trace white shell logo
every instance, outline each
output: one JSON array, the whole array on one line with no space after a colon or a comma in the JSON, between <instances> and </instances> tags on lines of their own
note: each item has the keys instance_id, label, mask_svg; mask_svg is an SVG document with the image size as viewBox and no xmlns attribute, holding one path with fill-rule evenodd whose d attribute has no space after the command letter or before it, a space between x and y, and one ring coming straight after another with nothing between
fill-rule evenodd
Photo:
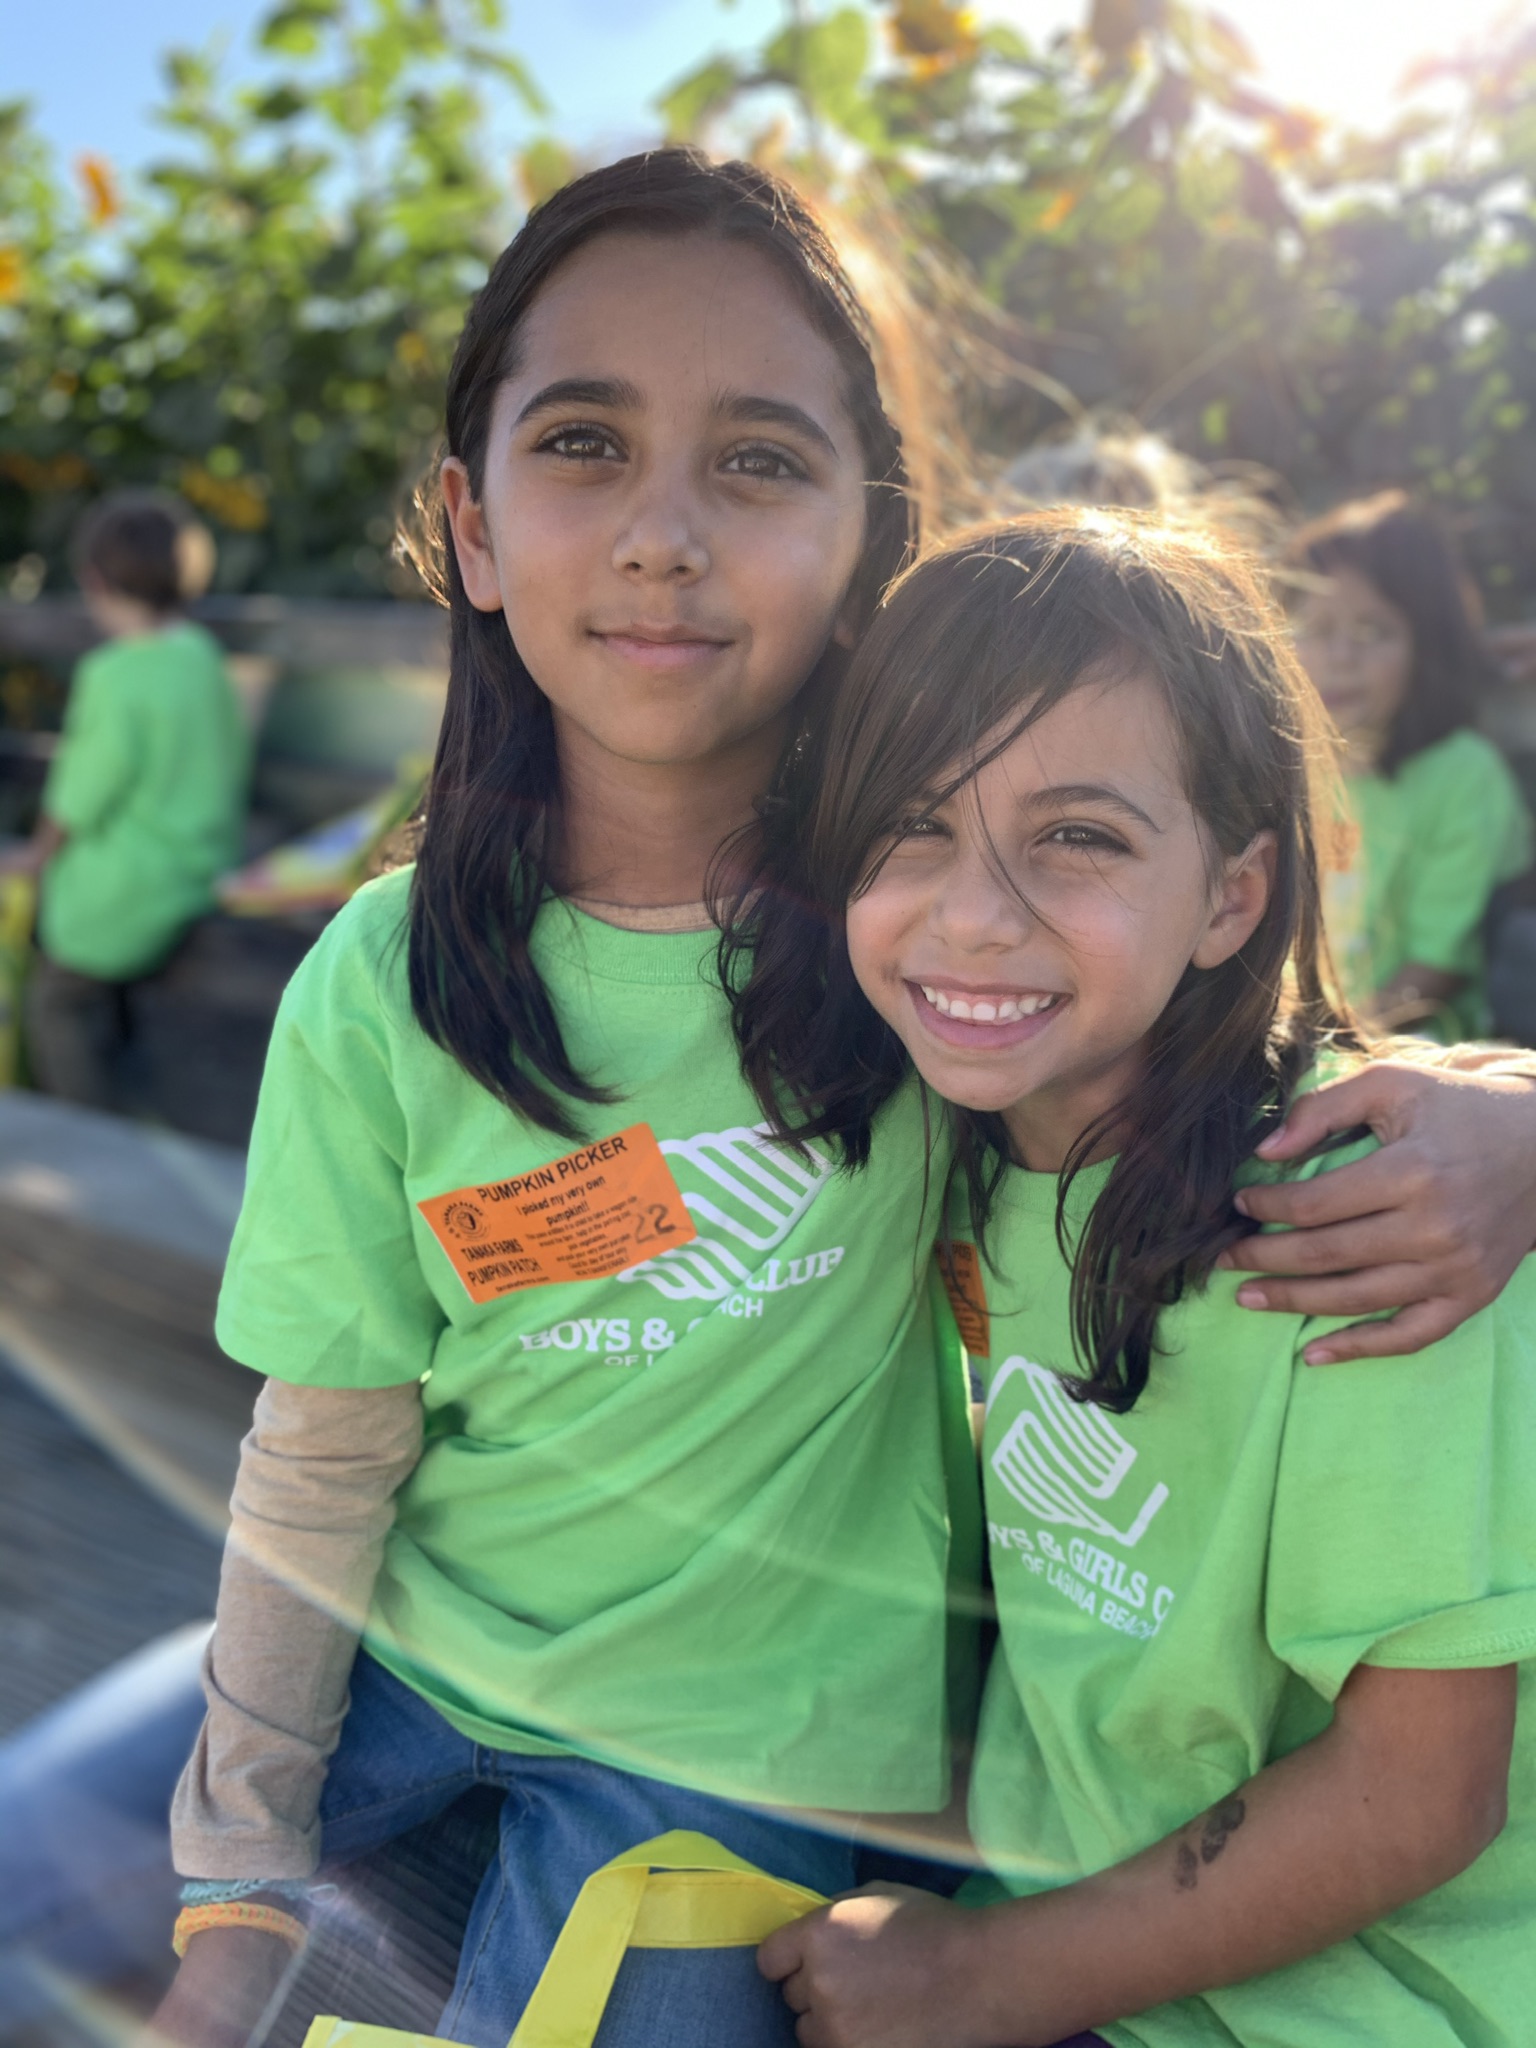
<instances>
[{"instance_id":1,"label":"white shell logo","mask_svg":"<svg viewBox=\"0 0 1536 2048\"><path fill-rule=\"evenodd\" d=\"M1009 1493L1043 1521L1080 1528L1129 1549L1135 1547L1169 1495L1167 1486L1156 1482L1128 1527L1120 1526L1099 1509L1119 1493L1139 1455L1109 1422L1101 1409L1071 1400L1055 1373L1021 1357L1007 1360L993 1383L987 1403L989 1412L1005 1382L1017 1374L1024 1374L1035 1406L1022 1409L993 1452L990 1466Z\"/></svg>"},{"instance_id":2,"label":"white shell logo","mask_svg":"<svg viewBox=\"0 0 1536 2048\"><path fill-rule=\"evenodd\" d=\"M799 1155L773 1139L766 1125L661 1141L660 1146L700 1233L689 1245L672 1248L618 1275L623 1282L645 1281L668 1299L720 1301L735 1293L805 1215L834 1170L830 1160Z\"/></svg>"}]
</instances>

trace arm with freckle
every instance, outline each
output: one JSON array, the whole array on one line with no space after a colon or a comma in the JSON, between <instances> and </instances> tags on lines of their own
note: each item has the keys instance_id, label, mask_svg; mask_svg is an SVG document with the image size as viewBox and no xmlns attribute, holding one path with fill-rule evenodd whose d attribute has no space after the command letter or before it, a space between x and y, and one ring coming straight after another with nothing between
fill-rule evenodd
<instances>
[{"instance_id":1,"label":"arm with freckle","mask_svg":"<svg viewBox=\"0 0 1536 2048\"><path fill-rule=\"evenodd\" d=\"M1255 1223L1288 1225L1283 1232L1247 1237L1220 1261L1256 1275L1237 1297L1244 1307L1323 1317L1383 1316L1309 1346L1308 1363L1413 1353L1444 1337L1496 1297L1536 1238L1536 1055L1506 1048L1470 1046L1379 1060L1351 1077L1306 1094L1295 1103L1282 1129L1259 1150L1267 1160L1300 1159L1337 1134L1369 1125L1382 1144L1371 1156L1313 1179L1246 1188L1238 1204Z\"/></svg>"},{"instance_id":2,"label":"arm with freckle","mask_svg":"<svg viewBox=\"0 0 1536 2048\"><path fill-rule=\"evenodd\" d=\"M1503 1826L1516 1697L1515 1670L1402 1671L1359 1666L1346 1682L1329 1729L1145 1852L1079 1883L976 1911L894 1887L870 1888L778 1931L760 1949L760 1964L801 2014L804 2048L1038 2048L1138 2011L1273 1971L1348 1938L1453 1877L1485 1849Z\"/></svg>"}]
</instances>

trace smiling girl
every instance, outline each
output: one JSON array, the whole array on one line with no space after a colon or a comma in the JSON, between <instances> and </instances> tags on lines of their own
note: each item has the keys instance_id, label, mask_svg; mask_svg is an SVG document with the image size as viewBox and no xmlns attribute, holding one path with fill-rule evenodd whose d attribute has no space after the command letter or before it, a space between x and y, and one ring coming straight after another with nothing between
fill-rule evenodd
<instances>
[{"instance_id":1,"label":"smiling girl","mask_svg":"<svg viewBox=\"0 0 1536 2048\"><path fill-rule=\"evenodd\" d=\"M871 1011L858 1075L786 1065L782 1079L857 1151L876 1076L910 1063L956 1115L970 1198L965 1288L986 1388L983 1475L1001 1644L988 1680L971 1792L972 1832L992 1874L967 1909L889 1886L845 1900L770 1937L761 1962L798 2014L802 2048L1037 2048L1089 2026L1119 2048L1274 2042L1508 2045L1527 2039L1536 1985L1536 1729L1515 1726L1536 1657L1534 1260L1496 1303L1412 1362L1306 1370L1316 1320L1245 1317L1218 1265L1241 1188L1275 1173L1254 1156L1299 1087L1359 1060L1355 1030L1324 990L1311 782L1329 749L1322 713L1248 571L1217 544L1120 515L1044 515L952 547L909 574L865 640L826 739L826 773L809 821L810 872L833 919L830 1024L854 977Z\"/></svg>"},{"instance_id":2,"label":"smiling girl","mask_svg":"<svg viewBox=\"0 0 1536 2048\"><path fill-rule=\"evenodd\" d=\"M898 437L882 409L862 314L827 240L791 192L762 171L666 150L582 177L529 218L473 306L449 380L441 535L452 638L448 700L418 863L360 893L295 978L274 1039L218 1329L227 1349L266 1377L242 1460L207 1678L208 1717L174 1811L187 1960L158 2021L177 2039L241 2043L316 1906L311 1876L431 1817L477 1782L504 1790L501 1852L484 1878L441 2032L502 2048L582 1878L609 1856L674 1825L701 1828L775 1873L830 1891L854 1881L854 1816L942 1806L950 1758L950 1580L966 1581L976 1497L957 1347L922 1277L935 1228L921 1100L900 1088L870 1121L880 1172L852 1182L826 1153L777 1146L740 1064L704 895L724 844L723 887L754 866L763 819L793 830L798 779L854 644L907 551L910 518ZM1479 1306L1536 1232L1530 1088L1383 1069L1336 1092L1320 1116L1398 1118L1384 1187L1368 1162L1340 1174L1336 1206L1298 1216L1313 1278L1265 1280L1355 1314L1407 1304L1399 1348ZM59 1916L146 1735L119 1715L112 1742L0 1783L0 1899ZM784 2040L789 2023L746 1953L646 1954L625 1963L623 2042ZM767 1810L811 1806L843 1818L814 1831ZM148 1888L123 1856L118 1889Z\"/></svg>"}]
</instances>

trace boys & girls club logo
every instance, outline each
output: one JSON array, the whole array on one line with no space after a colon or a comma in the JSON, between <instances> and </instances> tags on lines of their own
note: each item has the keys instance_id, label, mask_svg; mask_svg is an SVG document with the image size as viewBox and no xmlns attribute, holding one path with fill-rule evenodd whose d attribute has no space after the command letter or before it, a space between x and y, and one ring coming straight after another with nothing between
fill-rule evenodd
<instances>
[{"instance_id":1,"label":"boys & girls club logo","mask_svg":"<svg viewBox=\"0 0 1536 2048\"><path fill-rule=\"evenodd\" d=\"M1167 1486L1156 1482L1128 1524L1123 1519L1126 1500L1120 1500L1120 1516L1111 1520L1117 1498L1125 1487L1139 1455L1097 1407L1072 1400L1055 1372L1018 1356L1006 1361L993 1382L987 1405L989 1412L1005 1384L1022 1374L1026 1386L1014 1392L1026 1402L992 1453L991 1467L1008 1492L1042 1521L1079 1528L1128 1549L1136 1547L1169 1495Z\"/></svg>"},{"instance_id":2,"label":"boys & girls club logo","mask_svg":"<svg viewBox=\"0 0 1536 2048\"><path fill-rule=\"evenodd\" d=\"M719 1302L736 1293L803 1218L834 1171L832 1163L818 1156L798 1157L773 1140L765 1124L660 1141L660 1147L699 1233L689 1244L668 1249L617 1276L623 1282L644 1282L668 1299Z\"/></svg>"}]
</instances>

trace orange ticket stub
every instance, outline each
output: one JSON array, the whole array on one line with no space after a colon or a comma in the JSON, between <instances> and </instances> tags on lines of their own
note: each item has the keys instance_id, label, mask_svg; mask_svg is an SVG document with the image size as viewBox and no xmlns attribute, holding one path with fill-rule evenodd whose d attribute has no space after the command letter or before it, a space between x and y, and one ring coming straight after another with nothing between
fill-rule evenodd
<instances>
[{"instance_id":1,"label":"orange ticket stub","mask_svg":"<svg viewBox=\"0 0 1536 2048\"><path fill-rule=\"evenodd\" d=\"M607 1278L697 1236L696 1228L651 1128L642 1122L526 1172L434 1197L417 1205L473 1301L480 1303L536 1285Z\"/></svg>"},{"instance_id":2,"label":"orange ticket stub","mask_svg":"<svg viewBox=\"0 0 1536 2048\"><path fill-rule=\"evenodd\" d=\"M990 1320L977 1247L968 1241L955 1240L946 1248L941 1244L937 1251L940 1270L962 1341L971 1356L990 1357Z\"/></svg>"}]
</instances>

